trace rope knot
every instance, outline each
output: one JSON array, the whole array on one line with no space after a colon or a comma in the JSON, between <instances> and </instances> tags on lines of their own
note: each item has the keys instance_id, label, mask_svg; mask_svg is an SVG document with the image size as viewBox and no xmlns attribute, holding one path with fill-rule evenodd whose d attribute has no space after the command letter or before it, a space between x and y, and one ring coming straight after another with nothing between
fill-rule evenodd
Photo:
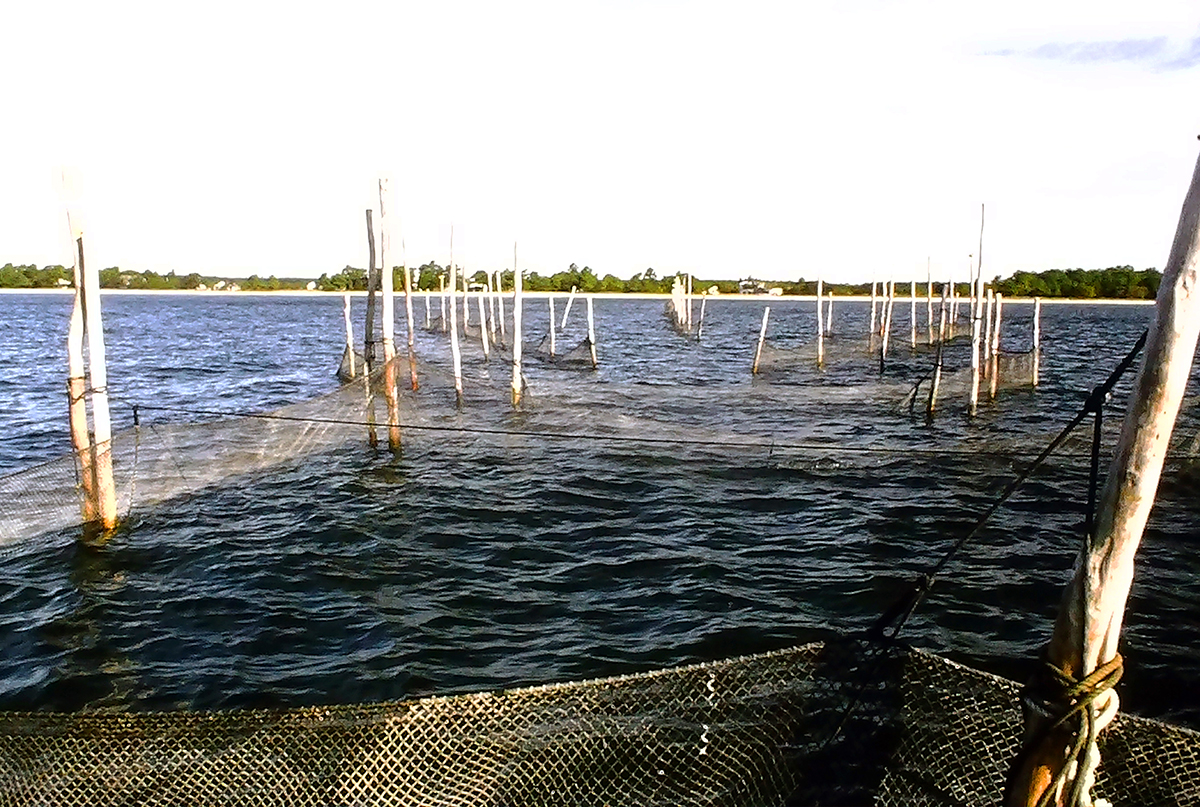
<instances>
[{"instance_id":1,"label":"rope knot","mask_svg":"<svg viewBox=\"0 0 1200 807\"><path fill-rule=\"evenodd\" d=\"M1049 660L1044 649L1040 667L1023 691L1021 696L1023 708L1039 717L1051 722L1051 730L1059 728L1091 705L1107 691L1113 689L1123 674L1123 659L1119 653L1083 678L1076 679Z\"/></svg>"}]
</instances>

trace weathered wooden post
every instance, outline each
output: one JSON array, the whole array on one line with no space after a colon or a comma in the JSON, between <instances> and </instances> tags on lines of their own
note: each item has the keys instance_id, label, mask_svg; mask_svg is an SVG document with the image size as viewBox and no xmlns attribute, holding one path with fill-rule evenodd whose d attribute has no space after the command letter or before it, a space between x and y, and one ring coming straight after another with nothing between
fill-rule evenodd
<instances>
[{"instance_id":1,"label":"weathered wooden post","mask_svg":"<svg viewBox=\"0 0 1200 807\"><path fill-rule=\"evenodd\" d=\"M523 338L522 323L522 274L517 262L517 246L514 242L514 278L513 301L513 370L511 387L512 395L512 404L515 408L520 406L524 387L521 363L522 357L522 342Z\"/></svg>"},{"instance_id":2,"label":"weathered wooden post","mask_svg":"<svg viewBox=\"0 0 1200 807\"><path fill-rule=\"evenodd\" d=\"M384 358L383 378L388 414L388 441L390 451L398 451L401 446L398 393L396 381L396 359L394 324L394 278L389 259L391 255L391 223L387 216L390 200L389 184L387 178L379 178L378 185L380 212L380 266L382 314L382 334Z\"/></svg>"},{"instance_id":3,"label":"weathered wooden post","mask_svg":"<svg viewBox=\"0 0 1200 807\"><path fill-rule=\"evenodd\" d=\"M415 330L412 297L412 285L411 270L407 269L406 260L402 258L401 267L404 274L404 287L407 329L408 362L410 371L411 389L416 392L419 388L415 350ZM428 300L426 296L426 314L428 318Z\"/></svg>"},{"instance_id":4,"label":"weathered wooden post","mask_svg":"<svg viewBox=\"0 0 1200 807\"><path fill-rule=\"evenodd\" d=\"M877 319L877 282L873 275L871 283L871 303L869 333L869 343L872 344L877 334L877 327L876 323Z\"/></svg>"},{"instance_id":5,"label":"weathered wooden post","mask_svg":"<svg viewBox=\"0 0 1200 807\"><path fill-rule=\"evenodd\" d=\"M881 314L881 344L879 362L880 373L884 371L890 336L895 296L895 284L894 279L887 282L886 293Z\"/></svg>"},{"instance_id":6,"label":"weathered wooden post","mask_svg":"<svg viewBox=\"0 0 1200 807\"><path fill-rule=\"evenodd\" d=\"M706 302L708 295L706 291L702 293L701 300L700 314L696 332L696 340L698 344L701 339L703 326L704 322Z\"/></svg>"},{"instance_id":7,"label":"weathered wooden post","mask_svg":"<svg viewBox=\"0 0 1200 807\"><path fill-rule=\"evenodd\" d=\"M916 283L914 279L910 283L910 347L915 350L917 338L916 303Z\"/></svg>"},{"instance_id":8,"label":"weathered wooden post","mask_svg":"<svg viewBox=\"0 0 1200 807\"><path fill-rule=\"evenodd\" d=\"M928 341L929 346L933 344L934 324L933 326L932 287L931 265L929 257L927 257L927 294L926 298L927 306L927 319Z\"/></svg>"},{"instance_id":9,"label":"weathered wooden post","mask_svg":"<svg viewBox=\"0 0 1200 807\"><path fill-rule=\"evenodd\" d=\"M431 329L430 295L430 290L425 290L424 295L425 325L426 330Z\"/></svg>"},{"instance_id":10,"label":"weathered wooden post","mask_svg":"<svg viewBox=\"0 0 1200 807\"><path fill-rule=\"evenodd\" d=\"M981 367L982 307L982 296L981 281L977 275L975 279L975 291L972 308L971 359L971 377L968 409L971 416L976 414L977 409Z\"/></svg>"},{"instance_id":11,"label":"weathered wooden post","mask_svg":"<svg viewBox=\"0 0 1200 807\"><path fill-rule=\"evenodd\" d=\"M456 297L457 287L456 269L453 260L453 228L451 234L451 246L448 286L450 291L449 307L452 366L455 381L456 405L460 410L463 405L463 391L460 348L458 340L457 303Z\"/></svg>"},{"instance_id":12,"label":"weathered wooden post","mask_svg":"<svg viewBox=\"0 0 1200 807\"><path fill-rule=\"evenodd\" d=\"M485 271L485 284L488 301L489 325L489 334L493 341L496 341L496 297L493 287L493 272L489 272Z\"/></svg>"},{"instance_id":13,"label":"weathered wooden post","mask_svg":"<svg viewBox=\"0 0 1200 807\"><path fill-rule=\"evenodd\" d=\"M991 343L993 314L995 302L993 290L984 286L985 314L984 319L982 348L983 352L981 373L984 378L990 377L991 359Z\"/></svg>"},{"instance_id":14,"label":"weathered wooden post","mask_svg":"<svg viewBox=\"0 0 1200 807\"><path fill-rule=\"evenodd\" d=\"M75 295L68 331L68 395L70 432L79 472L78 476L82 495L82 519L86 528L99 522L99 506L93 457L87 414L87 382L84 355L83 277L79 264L81 251L82 233L78 237L72 232Z\"/></svg>"},{"instance_id":15,"label":"weathered wooden post","mask_svg":"<svg viewBox=\"0 0 1200 807\"><path fill-rule=\"evenodd\" d=\"M572 304L577 292L577 286L572 286L564 311L560 328L565 332L569 314Z\"/></svg>"},{"instance_id":16,"label":"weathered wooden post","mask_svg":"<svg viewBox=\"0 0 1200 807\"><path fill-rule=\"evenodd\" d=\"M1034 309L1032 331L1032 386L1036 388L1039 384L1040 360L1040 321L1041 299L1039 296L1034 299Z\"/></svg>"},{"instance_id":17,"label":"weathered wooden post","mask_svg":"<svg viewBox=\"0 0 1200 807\"><path fill-rule=\"evenodd\" d=\"M833 336L833 322L834 300L834 291L828 291L827 296L828 304L826 318L826 336Z\"/></svg>"},{"instance_id":18,"label":"weathered wooden post","mask_svg":"<svg viewBox=\"0 0 1200 807\"><path fill-rule=\"evenodd\" d=\"M495 272L495 285L499 317L499 329L502 339L506 336L504 302L502 288L502 272L498 268Z\"/></svg>"},{"instance_id":19,"label":"weathered wooden post","mask_svg":"<svg viewBox=\"0 0 1200 807\"><path fill-rule=\"evenodd\" d=\"M547 295L549 322L549 338L550 342L549 346L550 356L553 358L556 354L556 318L554 298L553 294Z\"/></svg>"},{"instance_id":20,"label":"weathered wooden post","mask_svg":"<svg viewBox=\"0 0 1200 807\"><path fill-rule=\"evenodd\" d=\"M467 330L470 324L469 287L466 269L461 267L460 272L461 285L463 297L462 298L462 311L463 331L464 339L467 335Z\"/></svg>"},{"instance_id":21,"label":"weathered wooden post","mask_svg":"<svg viewBox=\"0 0 1200 807\"><path fill-rule=\"evenodd\" d=\"M1100 495L1091 534L1085 536L1050 639L1043 652L1043 673L1032 680L1025 693L1025 744L1009 778L1005 804L1025 806L1044 802L1091 804L1090 792L1100 760L1096 739L1118 711L1119 702L1113 686L1120 677L1122 662L1117 650L1124 612L1133 577L1135 554L1152 507L1176 417L1182 401L1200 329L1200 165L1198 161L1182 210L1180 220L1159 290L1155 312L1115 453Z\"/></svg>"},{"instance_id":22,"label":"weathered wooden post","mask_svg":"<svg viewBox=\"0 0 1200 807\"><path fill-rule=\"evenodd\" d=\"M690 272L687 274L686 295L686 330L690 333L693 323L693 278Z\"/></svg>"},{"instance_id":23,"label":"weathered wooden post","mask_svg":"<svg viewBox=\"0 0 1200 807\"><path fill-rule=\"evenodd\" d=\"M587 310L588 341L592 366L594 370L598 368L597 350L596 346L593 311L593 298L590 294L586 296Z\"/></svg>"},{"instance_id":24,"label":"weathered wooden post","mask_svg":"<svg viewBox=\"0 0 1200 807\"><path fill-rule=\"evenodd\" d=\"M482 347L485 361L489 360L490 356L490 350L486 312L482 291L477 295L480 324L479 328Z\"/></svg>"},{"instance_id":25,"label":"weathered wooden post","mask_svg":"<svg viewBox=\"0 0 1200 807\"><path fill-rule=\"evenodd\" d=\"M939 327L937 343L935 364L926 411L927 419L932 417L936 407L936 402L939 391L943 365L944 348L946 341L947 323L949 303L949 289L943 284L939 317Z\"/></svg>"},{"instance_id":26,"label":"weathered wooden post","mask_svg":"<svg viewBox=\"0 0 1200 807\"><path fill-rule=\"evenodd\" d=\"M760 333L755 353L752 369L752 374L758 374L759 364L760 360L769 318L769 306L765 306L764 312L760 329Z\"/></svg>"},{"instance_id":27,"label":"weathered wooden post","mask_svg":"<svg viewBox=\"0 0 1200 807\"><path fill-rule=\"evenodd\" d=\"M990 342L990 354L991 362L989 378L989 397L995 399L998 388L998 380L1001 324L1003 295L997 292L994 296L995 302L995 314Z\"/></svg>"},{"instance_id":28,"label":"weathered wooden post","mask_svg":"<svg viewBox=\"0 0 1200 807\"><path fill-rule=\"evenodd\" d=\"M441 327L444 334L448 329L447 304L446 283L446 274L438 274L439 288Z\"/></svg>"},{"instance_id":29,"label":"weathered wooden post","mask_svg":"<svg viewBox=\"0 0 1200 807\"><path fill-rule=\"evenodd\" d=\"M346 333L346 352L348 373L348 377L352 379L356 378L356 360L353 342L353 331L351 321L351 296L349 292L343 294L343 309Z\"/></svg>"},{"instance_id":30,"label":"weathered wooden post","mask_svg":"<svg viewBox=\"0 0 1200 807\"><path fill-rule=\"evenodd\" d=\"M823 282L820 275L817 280L816 294L817 352L817 362L819 368L824 365L824 330L823 307Z\"/></svg>"},{"instance_id":31,"label":"weathered wooden post","mask_svg":"<svg viewBox=\"0 0 1200 807\"><path fill-rule=\"evenodd\" d=\"M375 405L373 377L376 364L374 332L377 282L376 265L376 244L371 209L366 209L366 216L369 260L366 275L367 295L366 318L364 337L364 389L368 442L371 447L379 445L375 425Z\"/></svg>"}]
</instances>

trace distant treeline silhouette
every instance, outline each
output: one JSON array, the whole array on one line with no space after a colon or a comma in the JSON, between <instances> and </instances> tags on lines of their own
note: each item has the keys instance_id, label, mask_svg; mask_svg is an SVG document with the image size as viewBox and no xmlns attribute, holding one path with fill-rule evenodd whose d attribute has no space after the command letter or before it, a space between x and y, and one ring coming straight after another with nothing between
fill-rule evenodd
<instances>
[{"instance_id":1,"label":"distant treeline silhouette","mask_svg":"<svg viewBox=\"0 0 1200 807\"><path fill-rule=\"evenodd\" d=\"M1008 297L1034 297L1082 299L1154 299L1162 276L1156 269L1135 270L1131 265L1092 270L1077 269L1014 273L1011 277L992 280L992 288ZM99 271L101 288L145 290L237 289L249 291L306 289L311 284L320 291L366 290L366 270L348 266L334 274L322 274L318 279L269 277L225 278L194 273L161 275L152 271L128 272L113 266ZM523 283L525 290L569 292L573 287L584 293L669 293L676 275L659 278L651 267L625 281L610 273L599 277L590 267L571 264L567 270L550 275L527 274ZM41 266L5 264L0 270L0 288L45 288L68 287L72 284L72 270L59 265ZM695 278L692 289L698 294L713 288L724 294L780 288L784 294L815 294L817 281L801 278L797 281L711 280ZM414 287L421 290L439 290L439 276L448 276L446 268L431 262L412 270ZM824 289L840 296L870 294L871 284L825 283ZM402 268L393 268L393 288L403 289ZM485 272L468 273L468 283L486 284ZM512 289L512 270L501 272L503 288ZM906 294L909 281L897 282L897 293ZM956 283L959 294L969 294L968 283ZM918 295L925 293L925 282L918 282ZM935 293L940 295L941 283L934 283Z\"/></svg>"}]
</instances>

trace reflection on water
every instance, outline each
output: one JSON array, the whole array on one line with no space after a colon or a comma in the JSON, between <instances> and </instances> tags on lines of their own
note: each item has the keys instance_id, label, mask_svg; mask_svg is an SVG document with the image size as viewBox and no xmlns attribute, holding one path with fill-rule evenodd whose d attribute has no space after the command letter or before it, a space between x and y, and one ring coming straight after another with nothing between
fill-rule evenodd
<instances>
[{"instance_id":1,"label":"reflection on water","mask_svg":"<svg viewBox=\"0 0 1200 807\"><path fill-rule=\"evenodd\" d=\"M596 373L530 361L528 408L516 414L506 405L510 369L467 348L467 405L456 412L441 336L421 331L422 389L404 396L405 445L399 456L368 449L357 425L300 435L297 424L228 422L199 431L178 425L185 413L144 410L142 501L159 485L171 498L134 509L134 519L104 547L82 547L68 530L53 530L9 548L0 567L0 706L7 708L233 706L365 701L626 672L768 649L868 625L916 575L930 567L1071 414L1144 328L1148 308L1045 308L1043 388L1008 390L971 422L952 398L932 425L900 405L929 358L902 343L883 376L852 333L865 326L866 305L838 305L829 366L781 362L756 380L747 373L762 308L739 301L709 303L703 343L685 342L665 325L658 302L600 301L596 305L601 367ZM239 300L120 297L107 304L117 398L199 409L264 410L329 392L341 345L341 301L321 297ZM1082 435L1030 482L946 571L907 631L911 641L1015 678L1024 676L1046 634L1072 561L1086 498L1086 439ZM1200 671L1191 649L1200 639L1194 490L1174 471L1147 534L1127 625L1125 704L1200 726L1200 700L1187 685ZM0 393L24 401L0 456L0 468L53 457L59 438L28 413L56 411L58 386L30 375L27 389ZM815 318L809 306L772 301L772 338L782 350L806 346ZM1028 344L1028 310L1006 306L1006 342L1015 350ZM361 420L360 396L354 391L322 400L325 413ZM54 318L61 301L37 299L21 314L31 322ZM545 314L535 305L529 315L530 343L545 330ZM170 489L173 466L187 472L193 484ZM560 437L471 433L472 429L537 432Z\"/></svg>"}]
</instances>

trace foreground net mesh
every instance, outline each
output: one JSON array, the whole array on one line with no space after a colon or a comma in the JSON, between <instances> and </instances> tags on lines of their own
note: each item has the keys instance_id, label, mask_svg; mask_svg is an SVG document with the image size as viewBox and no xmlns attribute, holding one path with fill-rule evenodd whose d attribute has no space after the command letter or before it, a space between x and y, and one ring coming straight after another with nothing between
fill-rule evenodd
<instances>
[{"instance_id":1,"label":"foreground net mesh","mask_svg":"<svg viewBox=\"0 0 1200 807\"><path fill-rule=\"evenodd\" d=\"M997 803L1021 734L1016 684L917 650L895 651L879 664L856 642L813 643L772 653L608 679L383 704L254 711L145 713L0 713L0 803L69 805L167 804L350 805L725 805L844 804L948 805ZM1200 799L1200 734L1122 715L1102 737L1104 761L1095 793L1119 804L1183 804ZM851 700L858 704L834 740L829 740Z\"/></svg>"}]
</instances>

